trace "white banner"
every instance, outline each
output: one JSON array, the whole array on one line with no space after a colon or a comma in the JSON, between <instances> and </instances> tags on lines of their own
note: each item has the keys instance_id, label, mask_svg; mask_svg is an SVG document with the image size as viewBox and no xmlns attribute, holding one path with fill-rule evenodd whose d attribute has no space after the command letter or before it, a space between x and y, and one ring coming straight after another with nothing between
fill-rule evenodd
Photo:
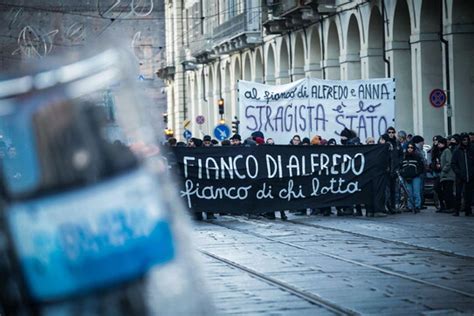
<instances>
[{"instance_id":1,"label":"white banner","mask_svg":"<svg viewBox=\"0 0 474 316\"><path fill-rule=\"evenodd\" d=\"M273 138L277 144L288 144L294 134L298 134L302 137L311 137L319 135L326 139L334 138L339 142L339 133L346 127L355 131L363 142L368 137L378 138L390 126L394 126L395 83L394 79L389 78L365 80L327 80L307 78L292 83L281 85L268 85L245 81L239 81L239 108L240 134L245 138L255 131L261 131L268 138Z\"/></svg>"}]
</instances>

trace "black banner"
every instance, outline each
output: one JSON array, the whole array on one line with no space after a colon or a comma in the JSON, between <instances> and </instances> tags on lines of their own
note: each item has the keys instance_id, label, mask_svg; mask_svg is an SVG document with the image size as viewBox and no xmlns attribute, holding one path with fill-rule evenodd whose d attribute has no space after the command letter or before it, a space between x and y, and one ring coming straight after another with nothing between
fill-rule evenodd
<instances>
[{"instance_id":1,"label":"black banner","mask_svg":"<svg viewBox=\"0 0 474 316\"><path fill-rule=\"evenodd\" d=\"M350 206L356 204L373 205L377 208L383 205L385 190L384 181L388 164L387 146L381 145L343 146L295 146L279 145L269 146L263 145L254 147L232 146L225 147L195 148L175 147L174 151L176 158L175 166L181 178L180 194L187 206L195 211L241 213L259 213L273 211L324 207L329 206Z\"/></svg>"}]
</instances>

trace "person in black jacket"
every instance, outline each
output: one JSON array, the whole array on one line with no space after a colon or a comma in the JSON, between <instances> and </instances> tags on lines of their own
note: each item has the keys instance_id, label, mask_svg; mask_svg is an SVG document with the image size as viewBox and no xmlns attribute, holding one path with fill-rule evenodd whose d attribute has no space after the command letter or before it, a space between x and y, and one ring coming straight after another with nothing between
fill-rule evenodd
<instances>
[{"instance_id":1,"label":"person in black jacket","mask_svg":"<svg viewBox=\"0 0 474 316\"><path fill-rule=\"evenodd\" d=\"M400 168L400 174L404 180L408 191L408 207L415 213L419 212L421 205L421 194L420 190L421 186L421 175L424 170L424 163L422 158L416 153L416 149L415 144L411 143L407 146L407 150L401 163Z\"/></svg>"},{"instance_id":2,"label":"person in black jacket","mask_svg":"<svg viewBox=\"0 0 474 316\"><path fill-rule=\"evenodd\" d=\"M466 216L472 216L471 203L474 180L474 150L470 143L470 139L468 134L462 134L461 137L459 146L454 150L451 163L452 168L456 175L456 203L454 216L460 216L462 198L464 198L464 211Z\"/></svg>"},{"instance_id":3,"label":"person in black jacket","mask_svg":"<svg viewBox=\"0 0 474 316\"><path fill-rule=\"evenodd\" d=\"M401 161L403 157L403 150L399 142L396 137L396 131L394 127L389 127L386 132L388 136L389 151L390 157L390 168L388 182L389 193L388 208L388 213L391 214L398 212L396 208L398 197L399 199L398 184L398 177L397 172Z\"/></svg>"}]
</instances>

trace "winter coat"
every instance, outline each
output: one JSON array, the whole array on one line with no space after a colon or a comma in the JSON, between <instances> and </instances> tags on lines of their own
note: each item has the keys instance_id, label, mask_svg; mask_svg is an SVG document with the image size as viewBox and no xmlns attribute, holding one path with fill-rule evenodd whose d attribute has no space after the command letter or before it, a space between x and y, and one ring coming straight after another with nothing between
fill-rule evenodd
<instances>
[{"instance_id":1,"label":"winter coat","mask_svg":"<svg viewBox=\"0 0 474 316\"><path fill-rule=\"evenodd\" d=\"M454 181L456 176L453 170L451 165L452 157L452 153L450 149L446 148L442 153L440 157L441 170L440 175L440 180L441 182L446 181Z\"/></svg>"},{"instance_id":2,"label":"winter coat","mask_svg":"<svg viewBox=\"0 0 474 316\"><path fill-rule=\"evenodd\" d=\"M418 155L414 153L415 154L405 154L405 156L400 165L400 174L403 178L407 180L411 180L421 175L424 171L424 164L422 158Z\"/></svg>"},{"instance_id":3,"label":"winter coat","mask_svg":"<svg viewBox=\"0 0 474 316\"><path fill-rule=\"evenodd\" d=\"M474 181L474 152L473 147L469 146L465 147L459 146L454 150L452 157L451 166L455 173L457 178L462 180L466 182Z\"/></svg>"},{"instance_id":4,"label":"winter coat","mask_svg":"<svg viewBox=\"0 0 474 316\"><path fill-rule=\"evenodd\" d=\"M390 156L390 176L395 177L400 165L401 161L403 158L403 150L401 147L400 143L397 141L393 142L389 142L390 146L389 152Z\"/></svg>"}]
</instances>

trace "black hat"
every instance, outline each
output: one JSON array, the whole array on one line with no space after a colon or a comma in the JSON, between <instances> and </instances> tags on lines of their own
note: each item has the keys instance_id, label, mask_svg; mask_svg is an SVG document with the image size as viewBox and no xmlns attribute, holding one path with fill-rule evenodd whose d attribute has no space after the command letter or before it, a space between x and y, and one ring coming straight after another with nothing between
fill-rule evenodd
<instances>
[{"instance_id":1,"label":"black hat","mask_svg":"<svg viewBox=\"0 0 474 316\"><path fill-rule=\"evenodd\" d=\"M200 147L202 146L202 142L203 142L201 139L197 138L191 138L191 139L196 147Z\"/></svg>"},{"instance_id":2,"label":"black hat","mask_svg":"<svg viewBox=\"0 0 474 316\"><path fill-rule=\"evenodd\" d=\"M345 128L341 131L340 136L343 137L347 137L345 138L349 139L353 138L357 136L355 132L347 128Z\"/></svg>"},{"instance_id":3,"label":"black hat","mask_svg":"<svg viewBox=\"0 0 474 316\"><path fill-rule=\"evenodd\" d=\"M233 140L237 140L241 141L241 136L239 134L235 134L230 138Z\"/></svg>"},{"instance_id":4,"label":"black hat","mask_svg":"<svg viewBox=\"0 0 474 316\"><path fill-rule=\"evenodd\" d=\"M390 141L390 138L388 134L382 134L381 137L381 139L385 140L386 142Z\"/></svg>"},{"instance_id":5,"label":"black hat","mask_svg":"<svg viewBox=\"0 0 474 316\"><path fill-rule=\"evenodd\" d=\"M342 137L351 138L351 133L349 129L345 128L341 131L340 136Z\"/></svg>"},{"instance_id":6,"label":"black hat","mask_svg":"<svg viewBox=\"0 0 474 316\"><path fill-rule=\"evenodd\" d=\"M304 144L308 144L309 146L310 143L310 139L308 137L304 137L306 138L303 138L302 143Z\"/></svg>"},{"instance_id":7,"label":"black hat","mask_svg":"<svg viewBox=\"0 0 474 316\"><path fill-rule=\"evenodd\" d=\"M254 140L258 137L265 139L264 138L264 134L260 131L254 131L251 135L251 136Z\"/></svg>"},{"instance_id":8,"label":"black hat","mask_svg":"<svg viewBox=\"0 0 474 316\"><path fill-rule=\"evenodd\" d=\"M417 144L423 142L424 142L424 138L423 137L419 135L414 135L416 136L413 136L412 140L411 140L413 144Z\"/></svg>"},{"instance_id":9,"label":"black hat","mask_svg":"<svg viewBox=\"0 0 474 316\"><path fill-rule=\"evenodd\" d=\"M212 139L210 135L206 135L203 137L203 141L211 141Z\"/></svg>"}]
</instances>

